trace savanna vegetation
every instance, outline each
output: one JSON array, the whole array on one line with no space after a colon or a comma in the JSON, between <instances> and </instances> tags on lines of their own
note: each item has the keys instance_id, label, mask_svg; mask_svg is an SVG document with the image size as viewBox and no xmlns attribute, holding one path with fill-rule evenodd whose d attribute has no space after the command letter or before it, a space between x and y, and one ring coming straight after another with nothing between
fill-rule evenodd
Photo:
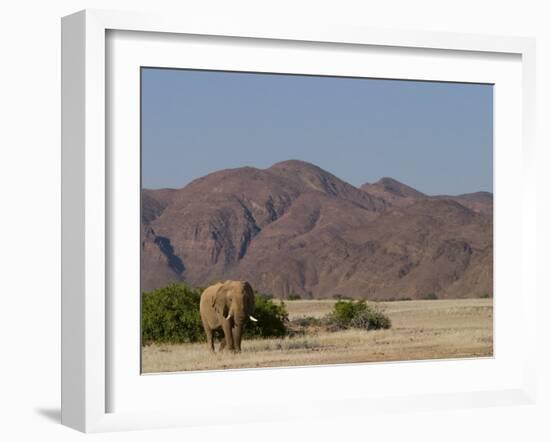
<instances>
[{"instance_id":1,"label":"savanna vegetation","mask_svg":"<svg viewBox=\"0 0 550 442\"><path fill-rule=\"evenodd\" d=\"M141 327L143 344L160 343L189 343L205 341L205 336L200 316L199 305L202 288L193 288L184 283L175 283L162 288L149 292L142 293ZM284 303L274 303L272 299L259 293L255 293L255 317L259 319L257 323L249 322L245 329L244 339L284 337L287 333L288 314Z\"/></svg>"},{"instance_id":2,"label":"savanna vegetation","mask_svg":"<svg viewBox=\"0 0 550 442\"><path fill-rule=\"evenodd\" d=\"M285 301L274 301L271 297L255 292L255 305L254 316L259 320L255 322L249 321L244 332L244 339L259 338L279 338L297 333L300 328L302 332L311 324L317 327L323 327L327 332L353 328L369 330L391 328L391 321L379 307L373 307L364 300L338 300L331 311L321 318L311 318L308 325L308 318L301 318L295 321L289 320ZM200 295L203 288L193 288L184 283L175 283L162 288L142 294L141 328L142 332L142 342L147 345L153 343L187 343L200 342L205 340L199 309ZM299 297L294 296L292 300L297 301Z\"/></svg>"},{"instance_id":3,"label":"savanna vegetation","mask_svg":"<svg viewBox=\"0 0 550 442\"><path fill-rule=\"evenodd\" d=\"M192 288L184 284L173 284L167 287L142 294L142 369L143 373L190 370L308 365L337 363L491 356L493 351L492 318L492 298L464 299L394 300L390 302L377 302L337 298L322 300L292 299L279 300L260 293L255 293L257 323L247 322L241 353L221 352L212 353L207 349L199 312L200 288Z\"/></svg>"}]
</instances>

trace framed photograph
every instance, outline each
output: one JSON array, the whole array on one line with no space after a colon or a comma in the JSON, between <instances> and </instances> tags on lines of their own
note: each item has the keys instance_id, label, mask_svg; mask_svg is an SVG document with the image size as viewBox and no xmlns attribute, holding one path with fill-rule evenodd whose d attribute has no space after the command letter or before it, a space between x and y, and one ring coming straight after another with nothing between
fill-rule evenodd
<instances>
[{"instance_id":1,"label":"framed photograph","mask_svg":"<svg viewBox=\"0 0 550 442\"><path fill-rule=\"evenodd\" d=\"M83 11L62 19L62 152L62 423L85 432L359 414L533 402L535 393L535 201L527 190L534 179L534 40L520 38L361 29L334 26L293 28L255 23L225 23L105 11Z\"/></svg>"}]
</instances>

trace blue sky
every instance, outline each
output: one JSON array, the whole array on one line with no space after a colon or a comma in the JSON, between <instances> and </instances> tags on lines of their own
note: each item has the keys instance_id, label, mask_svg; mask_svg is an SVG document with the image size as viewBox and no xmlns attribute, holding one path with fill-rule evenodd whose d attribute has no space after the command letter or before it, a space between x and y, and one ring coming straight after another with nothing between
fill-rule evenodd
<instances>
[{"instance_id":1,"label":"blue sky","mask_svg":"<svg viewBox=\"0 0 550 442\"><path fill-rule=\"evenodd\" d=\"M266 168L277 162L290 159L299 159L313 163L356 186L387 176L394 178L429 194L457 194L483 190L492 192L493 174L493 87L489 85L286 75L143 68L142 73L142 183L145 188L182 187L194 179L220 169L248 166Z\"/></svg>"}]
</instances>

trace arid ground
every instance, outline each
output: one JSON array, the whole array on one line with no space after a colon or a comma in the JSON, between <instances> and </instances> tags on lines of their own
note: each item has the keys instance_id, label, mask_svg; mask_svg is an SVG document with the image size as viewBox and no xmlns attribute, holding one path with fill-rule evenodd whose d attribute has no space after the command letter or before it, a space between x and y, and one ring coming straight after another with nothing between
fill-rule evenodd
<instances>
[{"instance_id":1,"label":"arid ground","mask_svg":"<svg viewBox=\"0 0 550 442\"><path fill-rule=\"evenodd\" d=\"M147 373L212 369L219 369L292 366L364 362L493 356L493 299L460 299L456 300L425 300L384 302L378 303L392 321L392 329L367 331L354 329L332 332L310 330L307 334L279 339L243 340L241 354L234 354L226 352L211 354L204 343L169 345L149 345L142 348L142 372ZM322 317L331 311L335 300L297 300L285 301L291 321L301 317L313 316Z\"/></svg>"}]
</instances>

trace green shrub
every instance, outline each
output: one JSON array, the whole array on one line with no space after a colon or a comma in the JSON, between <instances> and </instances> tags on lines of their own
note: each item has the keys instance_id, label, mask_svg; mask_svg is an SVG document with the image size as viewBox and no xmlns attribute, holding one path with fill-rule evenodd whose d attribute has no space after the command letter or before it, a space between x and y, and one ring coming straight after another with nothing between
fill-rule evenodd
<instances>
[{"instance_id":1,"label":"green shrub","mask_svg":"<svg viewBox=\"0 0 550 442\"><path fill-rule=\"evenodd\" d=\"M371 330L374 329L386 329L391 327L391 319L385 315L381 309L377 307L373 307L364 300L354 301L345 301L339 300L334 306L333 310L329 315L330 322L338 327L343 329L348 328L359 328Z\"/></svg>"},{"instance_id":2,"label":"green shrub","mask_svg":"<svg viewBox=\"0 0 550 442\"><path fill-rule=\"evenodd\" d=\"M288 300L300 300L301 298L300 294L292 293L288 295Z\"/></svg>"},{"instance_id":3,"label":"green shrub","mask_svg":"<svg viewBox=\"0 0 550 442\"><path fill-rule=\"evenodd\" d=\"M250 321L245 325L244 338L257 338L280 337L287 335L288 312L283 301L279 304L274 303L272 299L259 293L255 293L255 307L254 316L259 322Z\"/></svg>"},{"instance_id":4,"label":"green shrub","mask_svg":"<svg viewBox=\"0 0 550 442\"><path fill-rule=\"evenodd\" d=\"M165 343L198 342L205 339L199 311L200 289L193 289L183 283L175 283L151 292L143 293L141 307L142 340L144 344L152 342Z\"/></svg>"},{"instance_id":5,"label":"green shrub","mask_svg":"<svg viewBox=\"0 0 550 442\"><path fill-rule=\"evenodd\" d=\"M367 309L367 305L366 301L362 300L358 301L348 301L340 300L335 303L331 316L334 323L342 328L346 328L350 326L352 320L361 313Z\"/></svg>"},{"instance_id":6,"label":"green shrub","mask_svg":"<svg viewBox=\"0 0 550 442\"><path fill-rule=\"evenodd\" d=\"M192 288L184 283L174 283L165 287L149 292L142 293L141 318L142 344L148 344L153 342L162 343L183 343L205 341L205 336L200 317L199 305L202 288ZM255 310L254 315L258 320L257 324L247 320L244 332L244 338L257 337L280 337L285 335L287 331L288 314L284 303L276 304L267 296L255 292ZM219 338L223 336L222 331L216 331L215 336Z\"/></svg>"},{"instance_id":7,"label":"green shrub","mask_svg":"<svg viewBox=\"0 0 550 442\"><path fill-rule=\"evenodd\" d=\"M391 328L391 321L389 317L385 315L383 311L377 307L372 309L369 305L365 311L361 312L351 320L350 327L354 328L358 328L370 330L379 329L387 329Z\"/></svg>"},{"instance_id":8,"label":"green shrub","mask_svg":"<svg viewBox=\"0 0 550 442\"><path fill-rule=\"evenodd\" d=\"M480 295L480 298L485 299L487 299L491 297L488 293L482 293L484 294Z\"/></svg>"},{"instance_id":9,"label":"green shrub","mask_svg":"<svg viewBox=\"0 0 550 442\"><path fill-rule=\"evenodd\" d=\"M425 294L420 297L420 299L427 300L437 300L438 298L437 294L436 294L432 292Z\"/></svg>"}]
</instances>

